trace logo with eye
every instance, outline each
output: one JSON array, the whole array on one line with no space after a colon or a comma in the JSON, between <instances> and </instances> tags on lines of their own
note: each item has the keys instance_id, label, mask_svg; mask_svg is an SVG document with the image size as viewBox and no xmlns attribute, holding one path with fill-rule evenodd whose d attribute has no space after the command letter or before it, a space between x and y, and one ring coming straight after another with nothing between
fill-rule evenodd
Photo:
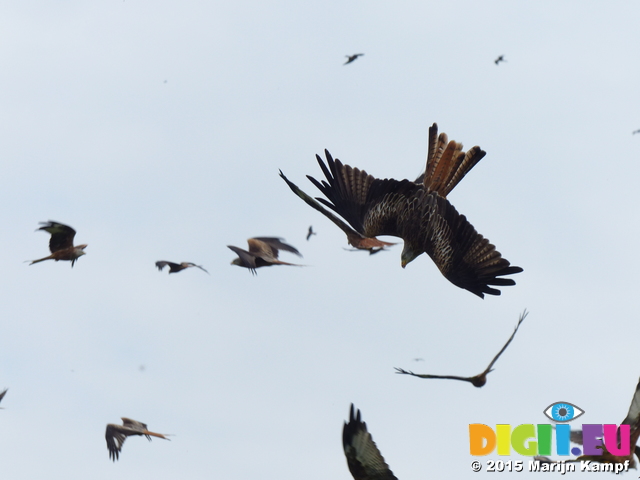
<instances>
[{"instance_id":1,"label":"logo with eye","mask_svg":"<svg viewBox=\"0 0 640 480\"><path fill-rule=\"evenodd\" d=\"M575 405L567 402L556 402L547 407L543 412L547 417L556 422L563 423L572 421L584 414L584 411Z\"/></svg>"}]
</instances>

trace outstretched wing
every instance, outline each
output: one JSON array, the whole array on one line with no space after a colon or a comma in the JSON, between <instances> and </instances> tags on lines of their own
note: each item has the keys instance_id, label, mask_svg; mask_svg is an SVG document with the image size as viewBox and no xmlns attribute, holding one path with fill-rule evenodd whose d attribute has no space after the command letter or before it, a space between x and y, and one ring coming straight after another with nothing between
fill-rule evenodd
<instances>
[{"instance_id":1,"label":"outstretched wing","mask_svg":"<svg viewBox=\"0 0 640 480\"><path fill-rule=\"evenodd\" d=\"M169 266L170 270L170 272L173 271L180 270L180 265L176 263L165 261L157 261L155 265L161 271L165 266Z\"/></svg>"},{"instance_id":2,"label":"outstretched wing","mask_svg":"<svg viewBox=\"0 0 640 480\"><path fill-rule=\"evenodd\" d=\"M397 480L382 456L371 436L367 429L366 423L361 421L361 415L359 409L354 416L354 407L352 403L350 410L350 416L349 423L345 423L343 429L343 446L349 469L352 475L355 480Z\"/></svg>"},{"instance_id":3,"label":"outstretched wing","mask_svg":"<svg viewBox=\"0 0 640 480\"><path fill-rule=\"evenodd\" d=\"M114 462L119 459L119 455L121 451L122 446L126 439L126 435L121 432L118 425L108 424L106 428L105 436L107 445L109 452L109 456Z\"/></svg>"},{"instance_id":4,"label":"outstretched wing","mask_svg":"<svg viewBox=\"0 0 640 480\"><path fill-rule=\"evenodd\" d=\"M254 270L256 269L255 255L252 254L238 247L228 245L228 249L229 248L238 255L240 261L244 267Z\"/></svg>"},{"instance_id":5,"label":"outstretched wing","mask_svg":"<svg viewBox=\"0 0 640 480\"><path fill-rule=\"evenodd\" d=\"M270 247L272 254L275 258L278 258L278 251L282 250L290 252L302 257L299 251L291 245L284 243L282 238L274 237L255 237L248 240L250 251L253 252L253 248L259 248L261 252L268 250L252 241L252 240L256 240L262 242Z\"/></svg>"},{"instance_id":6,"label":"outstretched wing","mask_svg":"<svg viewBox=\"0 0 640 480\"><path fill-rule=\"evenodd\" d=\"M38 230L46 231L51 234L49 245L51 253L55 253L57 251L68 248L73 247L73 242L76 232L74 229L66 225L52 221L47 222L40 222L41 226Z\"/></svg>"},{"instance_id":7,"label":"outstretched wing","mask_svg":"<svg viewBox=\"0 0 640 480\"><path fill-rule=\"evenodd\" d=\"M6 394L8 390L8 389L3 390L5 391L0 392L0 402L3 399Z\"/></svg>"},{"instance_id":8,"label":"outstretched wing","mask_svg":"<svg viewBox=\"0 0 640 480\"><path fill-rule=\"evenodd\" d=\"M632 429L636 428L640 428L640 380L637 386L628 412L626 418L620 423L630 425Z\"/></svg>"},{"instance_id":9,"label":"outstretched wing","mask_svg":"<svg viewBox=\"0 0 640 480\"><path fill-rule=\"evenodd\" d=\"M464 215L460 215L450 203L436 192L427 193L423 186L407 180L377 179L363 171L343 164L326 151L327 165L317 156L318 161L327 180L321 183L309 176L312 183L324 193L328 200L316 199L341 215L357 232L366 237L375 237L379 235L389 235L401 237L405 242L405 251L413 252L413 258L424 252L429 255L445 277L456 285L482 297L486 294L499 295L500 291L489 286L515 285L515 280L498 277L521 272L521 267L511 267L491 243L476 231Z\"/></svg>"}]
</instances>

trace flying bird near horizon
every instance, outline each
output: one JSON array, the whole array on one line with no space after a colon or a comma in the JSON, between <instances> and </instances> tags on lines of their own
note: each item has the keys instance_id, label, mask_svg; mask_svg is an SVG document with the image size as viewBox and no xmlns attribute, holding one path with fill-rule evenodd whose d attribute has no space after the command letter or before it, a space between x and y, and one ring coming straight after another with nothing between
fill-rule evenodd
<instances>
[{"instance_id":1,"label":"flying bird near horizon","mask_svg":"<svg viewBox=\"0 0 640 480\"><path fill-rule=\"evenodd\" d=\"M165 266L169 266L169 274L176 273L188 268L195 267L200 269L209 274L209 272L201 266L190 262L183 262L179 264L171 262L165 261L157 261L155 264L159 271L162 271Z\"/></svg>"},{"instance_id":2,"label":"flying bird near horizon","mask_svg":"<svg viewBox=\"0 0 640 480\"><path fill-rule=\"evenodd\" d=\"M169 440L165 435L149 431L147 425L143 423L125 417L121 417L123 425L111 424L107 424L105 436L110 458L115 462L119 457L123 444L128 436L140 436L144 435L150 441L152 436Z\"/></svg>"},{"instance_id":3,"label":"flying bird near horizon","mask_svg":"<svg viewBox=\"0 0 640 480\"><path fill-rule=\"evenodd\" d=\"M360 53L351 55L346 55L344 56L348 59L347 60L343 65L346 65L354 61L359 57L364 55L363 53Z\"/></svg>"},{"instance_id":4,"label":"flying bird near horizon","mask_svg":"<svg viewBox=\"0 0 640 480\"><path fill-rule=\"evenodd\" d=\"M349 244L356 248L369 250L390 245L375 238L379 235L397 236L405 240L400 262L403 268L425 251L446 278L455 285L483 298L485 294L500 295L500 290L491 287L516 285L514 280L501 277L522 272L522 268L511 265L490 242L477 232L464 215L459 214L445 197L486 153L476 146L466 152L462 151L462 144L448 139L446 134L437 135L437 123L429 128L429 145L426 171L416 181L375 178L363 170L344 165L325 149L326 163L316 154L317 161L327 180L320 182L310 176L306 176L327 198L311 198L279 172L291 189L308 204L328 217L347 234ZM315 199L341 215L351 227L318 205Z\"/></svg>"},{"instance_id":5,"label":"flying bird near horizon","mask_svg":"<svg viewBox=\"0 0 640 480\"><path fill-rule=\"evenodd\" d=\"M313 229L312 226L309 226L308 231L306 238L307 241L309 241L310 237L317 234Z\"/></svg>"},{"instance_id":6,"label":"flying bird near horizon","mask_svg":"<svg viewBox=\"0 0 640 480\"><path fill-rule=\"evenodd\" d=\"M249 252L234 246L229 245L227 246L239 256L230 263L236 265L249 269L253 275L257 274L256 269L262 267L276 265L303 266L278 260L279 250L287 251L302 257L299 251L291 245L284 243L282 238L274 237L255 237L247 240L249 248Z\"/></svg>"},{"instance_id":7,"label":"flying bird near horizon","mask_svg":"<svg viewBox=\"0 0 640 480\"><path fill-rule=\"evenodd\" d=\"M497 65L501 62L505 62L504 55L501 55L493 62Z\"/></svg>"},{"instance_id":8,"label":"flying bird near horizon","mask_svg":"<svg viewBox=\"0 0 640 480\"><path fill-rule=\"evenodd\" d=\"M519 320L511 336L499 352L492 360L486 369L481 373L472 377L467 377L440 375L418 374L399 368L395 367L397 373L410 375L421 378L434 379L450 379L470 382L474 386L479 388L485 385L487 381L487 375L493 370L493 366L501 355L509 345L515 336L521 324L528 314L529 313L525 310L520 316Z\"/></svg>"},{"instance_id":9,"label":"flying bird near horizon","mask_svg":"<svg viewBox=\"0 0 640 480\"><path fill-rule=\"evenodd\" d=\"M30 265L47 260L52 259L56 261L64 260L65 261L71 261L72 268L76 260L81 256L86 254L83 250L89 245L85 244L74 246L73 243L76 232L74 229L66 225L52 221L40 222L42 226L35 231L42 230L51 234L49 245L51 255L46 257L31 261Z\"/></svg>"},{"instance_id":10,"label":"flying bird near horizon","mask_svg":"<svg viewBox=\"0 0 640 480\"><path fill-rule=\"evenodd\" d=\"M6 389L2 392L0 392L0 401L2 401L2 400L6 394L8 390L8 388ZM1 410L4 407L0 407Z\"/></svg>"},{"instance_id":11,"label":"flying bird near horizon","mask_svg":"<svg viewBox=\"0 0 640 480\"><path fill-rule=\"evenodd\" d=\"M354 406L352 403L350 409L349 423L345 422L343 428L343 448L350 472L355 480L398 480L385 461L371 435L367 429L366 423L361 420L361 414L360 409L354 416Z\"/></svg>"}]
</instances>

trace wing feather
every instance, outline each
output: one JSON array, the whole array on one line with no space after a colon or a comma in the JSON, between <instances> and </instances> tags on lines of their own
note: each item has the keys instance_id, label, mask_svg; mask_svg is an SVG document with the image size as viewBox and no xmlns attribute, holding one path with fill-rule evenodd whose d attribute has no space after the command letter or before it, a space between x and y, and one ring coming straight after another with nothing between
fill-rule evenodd
<instances>
[{"instance_id":1,"label":"wing feather","mask_svg":"<svg viewBox=\"0 0 640 480\"><path fill-rule=\"evenodd\" d=\"M73 242L76 232L73 228L55 221L50 221L46 222L40 222L41 226L38 230L46 231L51 234L49 245L51 253L55 253L57 251L68 248L73 247Z\"/></svg>"}]
</instances>

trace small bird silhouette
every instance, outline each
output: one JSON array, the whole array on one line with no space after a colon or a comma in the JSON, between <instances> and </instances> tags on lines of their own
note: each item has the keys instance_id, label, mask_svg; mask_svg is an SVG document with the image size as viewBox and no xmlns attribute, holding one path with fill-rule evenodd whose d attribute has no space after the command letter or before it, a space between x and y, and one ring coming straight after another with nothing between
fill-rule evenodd
<instances>
[{"instance_id":1,"label":"small bird silhouette","mask_svg":"<svg viewBox=\"0 0 640 480\"><path fill-rule=\"evenodd\" d=\"M280 261L278 257L279 250L284 250L295 254L301 257L299 251L292 246L283 242L281 238L273 237L255 237L247 240L249 247L249 252L238 247L228 245L228 247L239 256L230 263L236 265L249 269L254 276L256 273L256 269L261 267L275 265L303 266Z\"/></svg>"},{"instance_id":2,"label":"small bird silhouette","mask_svg":"<svg viewBox=\"0 0 640 480\"><path fill-rule=\"evenodd\" d=\"M309 226L308 232L306 238L307 242L309 240L312 235L316 235L318 233L314 231L313 230L312 226Z\"/></svg>"},{"instance_id":3,"label":"small bird silhouette","mask_svg":"<svg viewBox=\"0 0 640 480\"><path fill-rule=\"evenodd\" d=\"M363 56L365 54L361 53L357 53L359 54L347 55L344 56L348 59L347 60L343 65L346 65L356 60L359 56Z\"/></svg>"},{"instance_id":4,"label":"small bird silhouette","mask_svg":"<svg viewBox=\"0 0 640 480\"><path fill-rule=\"evenodd\" d=\"M636 129L638 130L635 130L631 133L634 135L640 133L640 129Z\"/></svg>"},{"instance_id":5,"label":"small bird silhouette","mask_svg":"<svg viewBox=\"0 0 640 480\"><path fill-rule=\"evenodd\" d=\"M2 392L0 392L0 401L2 401L2 400L6 394L8 390L8 388L6 389ZM0 409L2 408L4 407L0 407Z\"/></svg>"},{"instance_id":6,"label":"small bird silhouette","mask_svg":"<svg viewBox=\"0 0 640 480\"><path fill-rule=\"evenodd\" d=\"M110 458L115 462L118 458L127 436L140 436L144 435L151 442L150 435L168 440L165 435L149 431L146 424L125 417L121 417L124 425L111 424L107 424L106 429L105 436Z\"/></svg>"},{"instance_id":7,"label":"small bird silhouette","mask_svg":"<svg viewBox=\"0 0 640 480\"><path fill-rule=\"evenodd\" d=\"M35 231L40 230L45 231L51 234L49 246L52 255L31 261L30 265L47 260L52 259L56 261L64 260L65 261L71 261L72 268L76 260L81 256L86 254L83 250L89 245L85 244L74 246L73 242L76 232L72 227L56 222L50 221L48 222L40 222L42 226Z\"/></svg>"},{"instance_id":8,"label":"small bird silhouette","mask_svg":"<svg viewBox=\"0 0 640 480\"><path fill-rule=\"evenodd\" d=\"M517 332L520 325L529 313L525 310L521 315L512 335L494 358L486 369L481 373L472 377L449 376L445 376L425 374L416 374L410 371L404 370L396 367L396 373L401 374L406 374L422 378L450 379L470 382L474 386L479 388L485 385L487 381L487 375L493 370L492 367L511 342Z\"/></svg>"},{"instance_id":9,"label":"small bird silhouette","mask_svg":"<svg viewBox=\"0 0 640 480\"><path fill-rule=\"evenodd\" d=\"M165 266L169 266L169 273L176 273L188 268L192 267L196 267L200 269L209 274L209 272L199 265L189 262L183 262L179 264L171 262L165 261L157 261L155 265L158 269L158 270L162 271Z\"/></svg>"},{"instance_id":10,"label":"small bird silhouette","mask_svg":"<svg viewBox=\"0 0 640 480\"><path fill-rule=\"evenodd\" d=\"M494 62L497 66L500 62L506 62L505 58L504 60L504 55L500 55Z\"/></svg>"}]
</instances>

